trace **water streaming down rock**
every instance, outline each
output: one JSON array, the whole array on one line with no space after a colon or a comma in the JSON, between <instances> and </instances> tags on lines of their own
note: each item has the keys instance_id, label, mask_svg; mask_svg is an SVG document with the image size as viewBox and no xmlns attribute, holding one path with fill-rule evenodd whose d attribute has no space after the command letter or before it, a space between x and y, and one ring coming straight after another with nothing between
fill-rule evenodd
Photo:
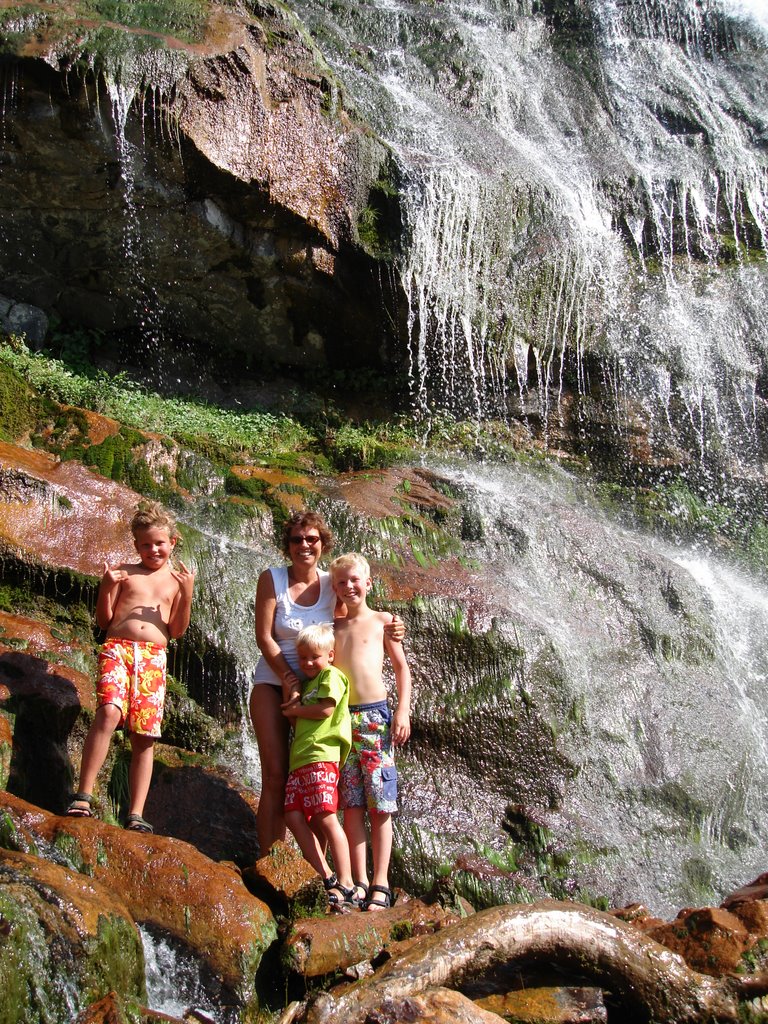
<instances>
[{"instance_id":1,"label":"water streaming down rock","mask_svg":"<svg viewBox=\"0 0 768 1024\"><path fill-rule=\"evenodd\" d=\"M167 938L155 936L143 926L140 930L144 950L148 1003L150 1009L181 1019L191 1009L202 1011L205 1019L221 1024L235 1019L236 1015L229 1014L215 1002L201 980L201 964L187 952L175 947Z\"/></svg>"},{"instance_id":2,"label":"water streaming down rock","mask_svg":"<svg viewBox=\"0 0 768 1024\"><path fill-rule=\"evenodd\" d=\"M744 877L765 869L768 769L768 706L764 638L768 624L768 596L765 589L703 553L684 550L617 523L601 512L589 490L567 474L487 467L445 467L442 471L476 517L473 539L465 547L477 565L475 580L462 605L433 606L416 624L411 639L417 678L413 741L402 761L405 783L404 813L397 825L406 874L417 880L423 863L455 858L466 867L473 848L513 871L488 883L497 900L514 898L516 885L539 884L560 895L601 894L618 904L639 899L658 913L671 914L685 903L710 902ZM513 873L521 840L538 847L538 869L522 863L528 882Z\"/></svg>"},{"instance_id":3,"label":"water streaming down rock","mask_svg":"<svg viewBox=\"0 0 768 1024\"><path fill-rule=\"evenodd\" d=\"M766 238L768 231L768 171L765 160L766 34L757 21L739 16L736 4L598 0L587 5L477 2L421 7L396 1L329 6L302 0L299 6L368 118L394 146L404 181L406 240L400 275L409 298L413 396L425 416L435 407L484 417L528 412L547 426L567 386L590 398L589 367L615 381L617 429L634 415L646 417L659 453L688 451L710 479L736 473L759 452L758 427L763 410L755 388L765 360Z\"/></svg>"}]
</instances>

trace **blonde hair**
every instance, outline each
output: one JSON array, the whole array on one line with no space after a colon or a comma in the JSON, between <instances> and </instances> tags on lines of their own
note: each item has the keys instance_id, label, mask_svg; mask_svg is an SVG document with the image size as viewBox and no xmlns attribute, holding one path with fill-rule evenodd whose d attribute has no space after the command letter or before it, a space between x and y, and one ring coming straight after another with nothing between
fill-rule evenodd
<instances>
[{"instance_id":1,"label":"blonde hair","mask_svg":"<svg viewBox=\"0 0 768 1024\"><path fill-rule=\"evenodd\" d=\"M356 567L360 568L367 579L371 579L371 568L366 558L361 554L354 552L349 552L336 557L330 564L329 569L332 579L339 572L345 569Z\"/></svg>"},{"instance_id":2,"label":"blonde hair","mask_svg":"<svg viewBox=\"0 0 768 1024\"><path fill-rule=\"evenodd\" d=\"M139 530L155 527L167 530L171 539L180 539L175 518L157 501L142 501L138 506L130 524L130 528L134 538Z\"/></svg>"},{"instance_id":3,"label":"blonde hair","mask_svg":"<svg viewBox=\"0 0 768 1024\"><path fill-rule=\"evenodd\" d=\"M311 648L316 651L328 652L334 649L335 641L333 626L329 623L318 623L304 627L298 634L296 640L296 647L306 646Z\"/></svg>"}]
</instances>

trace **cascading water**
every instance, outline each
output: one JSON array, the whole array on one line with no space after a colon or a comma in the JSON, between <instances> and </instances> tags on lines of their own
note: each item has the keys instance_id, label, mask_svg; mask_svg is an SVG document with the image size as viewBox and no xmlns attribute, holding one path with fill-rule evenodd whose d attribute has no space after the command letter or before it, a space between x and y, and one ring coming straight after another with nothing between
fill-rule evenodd
<instances>
[{"instance_id":1,"label":"cascading water","mask_svg":"<svg viewBox=\"0 0 768 1024\"><path fill-rule=\"evenodd\" d=\"M300 0L295 4L362 113L392 146L401 176L405 230L399 270L408 302L413 404L428 423L435 410L481 418L528 418L547 439L571 393L582 418L600 424L593 395L612 396L611 429L625 438L619 477L651 484L681 475L704 500L725 497L745 519L764 514L765 406L762 390L768 351L768 160L768 22L757 6L725 0L594 0L582 5L449 0L436 6L377 0L363 4ZM463 751L482 749L484 735L457 738L452 782L431 763L427 739L409 778L410 812L399 825L402 848L437 859L466 852L469 837L504 845L498 826L509 803L550 809L563 843L578 833L597 866L575 872L595 892L645 900L660 912L719 893L765 867L766 704L761 692L764 593L699 552L684 555L644 534L631 534L580 515L560 494L565 480L534 483L476 467L465 481L483 524L485 540L476 547L483 587L497 613L484 627L490 643L525 652L515 675L475 677L466 692L451 660L424 656L419 712L428 737L432 703L438 717L474 706L500 746L496 765L463 764ZM551 727L552 755L528 766L497 737L486 716L498 705L512 737L524 715L543 744ZM734 602L745 612L737 635L725 612ZM631 446L635 423L648 443L639 457ZM445 644L462 631L450 609ZM435 801L445 817L433 828Z\"/></svg>"},{"instance_id":2,"label":"cascading water","mask_svg":"<svg viewBox=\"0 0 768 1024\"><path fill-rule=\"evenodd\" d=\"M233 1018L212 1000L201 980L201 965L187 953L177 948L165 938L154 936L142 926L140 930L144 950L148 1003L151 1009L179 1018L213 1022L221 1024ZM190 1008L196 1012L194 1016L189 1015Z\"/></svg>"},{"instance_id":3,"label":"cascading water","mask_svg":"<svg viewBox=\"0 0 768 1024\"><path fill-rule=\"evenodd\" d=\"M397 826L405 876L418 888L437 858L461 864L472 849L501 861L515 858L519 836L508 824L510 813L550 829L552 862L541 862L536 872L546 889L604 896L616 905L638 899L662 915L693 901L707 902L765 870L768 768L768 663L764 643L768 621L767 590L711 556L665 542L611 520L584 485L565 473L513 467L438 467L472 513L476 526L464 552L477 563L472 584L461 604L434 608L417 623L408 642L414 652L416 729L411 748L403 754L404 813ZM494 883L493 899L519 899L515 873Z\"/></svg>"},{"instance_id":4,"label":"cascading water","mask_svg":"<svg viewBox=\"0 0 768 1024\"><path fill-rule=\"evenodd\" d=\"M765 250L768 233L768 169L764 160L766 31L737 4L600 0L544 16L542 5L446 2L438 7L395 2L328 5L304 0L297 4L367 118L392 143L404 181L406 241L400 272L409 301L414 399L426 415L435 407L483 417L536 408L545 426L561 398L565 368L571 371L582 396L589 395L585 355L615 382L617 425L640 413L667 448L689 450L705 476L734 473L759 452L756 386L767 348Z\"/></svg>"}]
</instances>

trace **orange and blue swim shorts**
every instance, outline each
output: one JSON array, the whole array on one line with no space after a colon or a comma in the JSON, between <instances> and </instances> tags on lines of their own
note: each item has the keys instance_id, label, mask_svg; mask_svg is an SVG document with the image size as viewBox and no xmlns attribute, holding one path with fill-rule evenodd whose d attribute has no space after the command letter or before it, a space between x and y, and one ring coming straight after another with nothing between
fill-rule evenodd
<instances>
[{"instance_id":1,"label":"orange and blue swim shorts","mask_svg":"<svg viewBox=\"0 0 768 1024\"><path fill-rule=\"evenodd\" d=\"M109 638L102 647L98 659L97 707L112 704L121 710L120 726L134 733L154 738L160 738L166 687L166 670L167 652L165 646L150 642Z\"/></svg>"}]
</instances>

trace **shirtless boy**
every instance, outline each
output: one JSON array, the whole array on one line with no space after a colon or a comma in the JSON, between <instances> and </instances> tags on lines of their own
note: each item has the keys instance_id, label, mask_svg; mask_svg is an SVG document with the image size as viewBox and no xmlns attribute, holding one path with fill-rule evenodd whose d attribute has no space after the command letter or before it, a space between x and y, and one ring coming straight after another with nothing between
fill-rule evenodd
<instances>
[{"instance_id":1,"label":"shirtless boy","mask_svg":"<svg viewBox=\"0 0 768 1024\"><path fill-rule=\"evenodd\" d=\"M160 736L166 685L166 656L168 640L182 636L189 624L195 573L179 561L179 569L172 568L170 559L178 539L175 521L158 503L143 503L129 524L140 561L112 567L105 563L96 606L96 621L107 637L98 658L97 710L83 748L79 788L67 810L68 816L91 817L92 792L99 772L107 756L112 735L120 725L129 730L132 754L129 772L130 800L125 828L132 831L153 832L152 826L142 817L152 775L154 740Z\"/></svg>"},{"instance_id":2,"label":"shirtless boy","mask_svg":"<svg viewBox=\"0 0 768 1024\"><path fill-rule=\"evenodd\" d=\"M374 610L367 606L367 596L372 586L369 563L360 554L352 553L337 557L329 567L337 599L346 605L347 617L335 621L335 664L350 680L349 710L352 722L352 748L341 772L339 784L340 806L344 811L344 827L349 845L353 878L357 887L367 890L366 910L380 910L391 906L392 898L388 877L393 835L392 816L397 810L397 775L391 747L405 743L410 735L411 674L401 644L389 638L384 627L394 620L391 614ZM389 657L394 671L398 700L394 716L389 706L383 675L384 654ZM370 820L373 873L369 889L366 852L366 809Z\"/></svg>"}]
</instances>

